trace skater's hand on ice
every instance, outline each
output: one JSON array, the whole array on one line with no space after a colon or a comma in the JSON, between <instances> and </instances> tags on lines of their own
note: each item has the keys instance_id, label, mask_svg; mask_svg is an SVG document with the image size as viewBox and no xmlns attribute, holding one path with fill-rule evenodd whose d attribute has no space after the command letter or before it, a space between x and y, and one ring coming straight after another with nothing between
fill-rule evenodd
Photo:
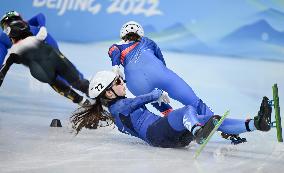
<instances>
[{"instance_id":1,"label":"skater's hand on ice","mask_svg":"<svg viewBox=\"0 0 284 173\"><path fill-rule=\"evenodd\" d=\"M114 65L116 66L113 66L112 71L124 79L125 79L125 77L124 73L123 73L118 65Z\"/></svg>"},{"instance_id":2,"label":"skater's hand on ice","mask_svg":"<svg viewBox=\"0 0 284 173\"><path fill-rule=\"evenodd\" d=\"M170 103L170 100L167 92L163 91L162 92L162 93L158 100L157 101L160 107L161 105L162 101L163 102L167 104Z\"/></svg>"}]
</instances>

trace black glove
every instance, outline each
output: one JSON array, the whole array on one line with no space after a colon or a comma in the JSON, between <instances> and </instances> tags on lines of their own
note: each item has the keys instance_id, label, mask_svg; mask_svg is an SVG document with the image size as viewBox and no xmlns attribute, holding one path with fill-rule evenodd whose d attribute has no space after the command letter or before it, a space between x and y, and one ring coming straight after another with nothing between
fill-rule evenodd
<instances>
[{"instance_id":1,"label":"black glove","mask_svg":"<svg viewBox=\"0 0 284 173\"><path fill-rule=\"evenodd\" d=\"M0 80L3 80L4 79L4 75L0 70Z\"/></svg>"},{"instance_id":2,"label":"black glove","mask_svg":"<svg viewBox=\"0 0 284 173\"><path fill-rule=\"evenodd\" d=\"M0 86L1 86L6 75L10 67L13 63L18 63L16 64L20 63L19 60L18 55L13 53L11 53L7 59L5 64L1 66L0 73Z\"/></svg>"},{"instance_id":3,"label":"black glove","mask_svg":"<svg viewBox=\"0 0 284 173\"><path fill-rule=\"evenodd\" d=\"M8 69L4 67L6 66L2 66L2 68L0 70L0 88L4 80L5 76L7 72L6 70Z\"/></svg>"},{"instance_id":4,"label":"black glove","mask_svg":"<svg viewBox=\"0 0 284 173\"><path fill-rule=\"evenodd\" d=\"M4 76L2 72L0 72L0 88L2 84L4 79Z\"/></svg>"}]
</instances>

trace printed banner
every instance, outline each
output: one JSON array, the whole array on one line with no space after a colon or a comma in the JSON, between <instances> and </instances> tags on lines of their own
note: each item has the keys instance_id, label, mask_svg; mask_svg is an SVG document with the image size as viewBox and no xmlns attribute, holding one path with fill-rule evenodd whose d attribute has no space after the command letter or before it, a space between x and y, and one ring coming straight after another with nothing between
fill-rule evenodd
<instances>
[{"instance_id":1,"label":"printed banner","mask_svg":"<svg viewBox=\"0 0 284 173\"><path fill-rule=\"evenodd\" d=\"M277 60L284 60L283 55L284 37L284 4L281 0L276 0L268 2L264 0L236 1L218 0L214 1L208 0L201 1L187 0L178 0L174 1L166 0L59 0L6 0L1 4L0 13L4 14L8 10L17 10L26 20L39 13L43 13L46 17L48 31L59 41L86 42L91 42L115 40L119 40L120 27L126 22L130 20L134 20L142 24L146 35L157 41L163 49L184 52L246 57L261 58Z\"/></svg>"}]
</instances>

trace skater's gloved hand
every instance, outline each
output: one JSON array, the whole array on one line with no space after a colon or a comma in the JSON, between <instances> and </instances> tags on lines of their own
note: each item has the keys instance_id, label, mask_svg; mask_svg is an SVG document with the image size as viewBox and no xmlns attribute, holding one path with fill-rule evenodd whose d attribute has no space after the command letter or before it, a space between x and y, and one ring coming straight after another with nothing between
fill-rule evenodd
<instances>
[{"instance_id":1,"label":"skater's gloved hand","mask_svg":"<svg viewBox=\"0 0 284 173\"><path fill-rule=\"evenodd\" d=\"M114 65L116 66L113 66L112 71L124 79L125 79L125 75L124 74L118 65Z\"/></svg>"},{"instance_id":2,"label":"skater's gloved hand","mask_svg":"<svg viewBox=\"0 0 284 173\"><path fill-rule=\"evenodd\" d=\"M47 31L46 27L42 26L41 28L40 26L40 29L36 36L37 39L41 41L44 41L46 39L47 35Z\"/></svg>"},{"instance_id":3,"label":"skater's gloved hand","mask_svg":"<svg viewBox=\"0 0 284 173\"><path fill-rule=\"evenodd\" d=\"M0 81L4 79L4 75L0 70Z\"/></svg>"},{"instance_id":4,"label":"skater's gloved hand","mask_svg":"<svg viewBox=\"0 0 284 173\"><path fill-rule=\"evenodd\" d=\"M158 100L157 101L160 107L161 105L162 101L163 102L167 104L170 103L170 99L167 92L163 91L162 92L162 93Z\"/></svg>"},{"instance_id":5,"label":"skater's gloved hand","mask_svg":"<svg viewBox=\"0 0 284 173\"><path fill-rule=\"evenodd\" d=\"M0 70L0 88L2 84L4 79L4 75Z\"/></svg>"}]
</instances>

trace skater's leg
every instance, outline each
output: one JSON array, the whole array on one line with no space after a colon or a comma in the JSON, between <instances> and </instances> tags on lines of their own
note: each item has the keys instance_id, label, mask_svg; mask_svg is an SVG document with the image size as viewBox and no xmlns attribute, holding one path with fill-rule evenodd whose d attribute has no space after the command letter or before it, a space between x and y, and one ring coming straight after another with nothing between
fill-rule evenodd
<instances>
[{"instance_id":1,"label":"skater's leg","mask_svg":"<svg viewBox=\"0 0 284 173\"><path fill-rule=\"evenodd\" d=\"M263 131L269 131L271 127L271 113L272 109L268 102L269 101L267 97L263 97L263 99L257 116L252 119L248 119L244 120L240 119L236 119L226 118L219 128L218 130L228 134L238 134L250 131L258 130ZM204 115L197 115L198 121L202 124L203 124L208 121L208 119L212 116Z\"/></svg>"},{"instance_id":2,"label":"skater's leg","mask_svg":"<svg viewBox=\"0 0 284 173\"><path fill-rule=\"evenodd\" d=\"M158 88L168 92L170 97L186 105L190 105L198 109L197 110L198 114L207 114L214 115L210 109L203 109L207 107L202 101L201 103L199 98L195 94L189 85L182 79L176 74L170 70L159 60L151 54L146 52L142 52L140 56L139 61L131 61L125 66L124 71L127 83L126 83L128 88L130 92L136 96L148 93L152 91L153 89ZM158 109L161 113L166 108L157 107L156 104L154 107Z\"/></svg>"},{"instance_id":3,"label":"skater's leg","mask_svg":"<svg viewBox=\"0 0 284 173\"><path fill-rule=\"evenodd\" d=\"M173 111L168 114L168 121L171 127L177 131L181 131L186 129L190 131L192 131L195 126L200 124L196 116L197 114L196 109L191 106L184 106L183 108L177 109Z\"/></svg>"},{"instance_id":4,"label":"skater's leg","mask_svg":"<svg viewBox=\"0 0 284 173\"><path fill-rule=\"evenodd\" d=\"M185 106L185 107L178 109L175 110L169 113L168 116L161 118L147 129L147 139L152 145L162 147L171 147L169 148L176 147L182 147L186 146L193 140L193 136L191 131L193 126L194 126L198 123L195 117L196 113L195 109L191 106Z\"/></svg>"},{"instance_id":5,"label":"skater's leg","mask_svg":"<svg viewBox=\"0 0 284 173\"><path fill-rule=\"evenodd\" d=\"M54 68L50 66L48 68L47 66L43 68L43 66L42 65L37 63L38 62L33 61L32 63L31 61L29 67L31 75L38 80L44 83L49 83L49 84L53 82L54 81L56 77L55 70Z\"/></svg>"},{"instance_id":6,"label":"skater's leg","mask_svg":"<svg viewBox=\"0 0 284 173\"><path fill-rule=\"evenodd\" d=\"M198 115L208 115L213 116L214 114L212 110L200 99L199 100L196 108Z\"/></svg>"},{"instance_id":7,"label":"skater's leg","mask_svg":"<svg viewBox=\"0 0 284 173\"><path fill-rule=\"evenodd\" d=\"M52 65L48 64L43 68L42 67L44 66L42 66L36 62L31 62L29 68L30 66L30 71L33 77L34 77L40 81L46 83L48 83L55 91L71 100L75 103L77 103L79 104L84 98L85 97L81 96L77 93L65 82L61 80L55 76L55 70L54 70Z\"/></svg>"},{"instance_id":8,"label":"skater's leg","mask_svg":"<svg viewBox=\"0 0 284 173\"><path fill-rule=\"evenodd\" d=\"M246 132L255 130L254 124L253 121L248 120L236 119L234 119L228 118L224 120L224 121L221 125L218 130L225 133L230 134L239 134L244 133Z\"/></svg>"},{"instance_id":9,"label":"skater's leg","mask_svg":"<svg viewBox=\"0 0 284 173\"><path fill-rule=\"evenodd\" d=\"M208 106L199 98L196 95L190 86L181 78L176 74L170 70L169 69L162 72L164 73L163 75L164 77L161 83L159 84L158 88L160 88L167 92L168 92L169 96L185 105L190 105L197 109L197 114L202 115L214 115L214 114Z\"/></svg>"},{"instance_id":10,"label":"skater's leg","mask_svg":"<svg viewBox=\"0 0 284 173\"><path fill-rule=\"evenodd\" d=\"M85 97L81 96L73 90L70 86L66 85L63 81L56 79L58 80L56 80L51 84L50 85L55 91L69 99L75 103L79 104L84 98Z\"/></svg>"},{"instance_id":11,"label":"skater's leg","mask_svg":"<svg viewBox=\"0 0 284 173\"><path fill-rule=\"evenodd\" d=\"M71 83L72 87L73 87L78 90L84 93L88 96L89 82L88 80L84 79L80 79L76 81Z\"/></svg>"},{"instance_id":12,"label":"skater's leg","mask_svg":"<svg viewBox=\"0 0 284 173\"><path fill-rule=\"evenodd\" d=\"M219 128L218 130L225 133L230 134L238 134L246 132L255 130L254 122L249 119L238 119L226 118ZM203 125L213 116L203 115L197 115L198 121Z\"/></svg>"},{"instance_id":13,"label":"skater's leg","mask_svg":"<svg viewBox=\"0 0 284 173\"><path fill-rule=\"evenodd\" d=\"M218 130L225 133L230 134L238 134L256 130L254 123L254 121L249 119L238 119L226 118L219 128ZM203 125L209 120L211 116L205 115L197 115L197 117L200 123Z\"/></svg>"},{"instance_id":14,"label":"skater's leg","mask_svg":"<svg viewBox=\"0 0 284 173\"><path fill-rule=\"evenodd\" d=\"M136 96L143 95L141 94L146 94L150 92L156 88L152 81L146 76L142 75L140 71L132 70L131 73L126 75L126 83L127 87L132 94ZM173 110L171 106L169 104L161 103L161 105L160 105L156 102L151 105L155 108L165 116L166 116ZM152 77L151 78L152 80ZM140 80L137 80L138 79Z\"/></svg>"},{"instance_id":15,"label":"skater's leg","mask_svg":"<svg viewBox=\"0 0 284 173\"><path fill-rule=\"evenodd\" d=\"M60 54L60 58L57 59L56 72L64 79L73 87L78 90L88 95L88 93L89 81L85 79L81 78L82 76L72 63L67 59L64 55Z\"/></svg>"}]
</instances>

